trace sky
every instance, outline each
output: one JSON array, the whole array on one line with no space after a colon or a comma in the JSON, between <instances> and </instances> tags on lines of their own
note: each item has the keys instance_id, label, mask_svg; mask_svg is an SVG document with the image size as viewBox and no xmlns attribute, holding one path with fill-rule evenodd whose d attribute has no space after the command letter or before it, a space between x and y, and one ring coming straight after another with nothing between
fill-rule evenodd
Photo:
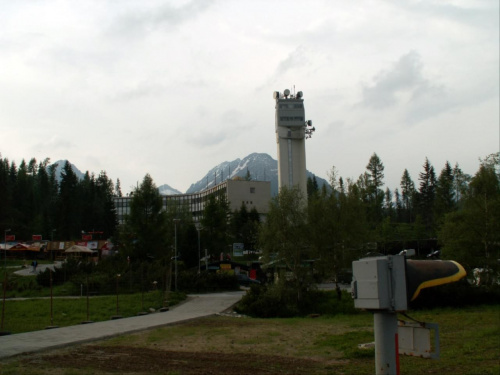
<instances>
[{"instance_id":1,"label":"sky","mask_svg":"<svg viewBox=\"0 0 500 375\"><path fill-rule=\"evenodd\" d=\"M183 193L216 165L255 153L267 153L277 160L274 125L275 105L273 91L302 91L306 115L317 131L306 142L306 169L325 179L334 166L341 177L356 180L365 170L371 156L376 153L384 165L384 184L392 190L398 187L405 168L416 183L427 157L438 175L447 161L473 176L479 166L479 159L500 150L499 99L499 0L402 0L394 1L372 0L252 0L152 0L18 1L0 0L0 156L19 165L22 160L68 160L82 170L98 175L102 170L115 182L119 178L123 194L130 192L149 173L157 186L168 184Z\"/></svg>"}]
</instances>

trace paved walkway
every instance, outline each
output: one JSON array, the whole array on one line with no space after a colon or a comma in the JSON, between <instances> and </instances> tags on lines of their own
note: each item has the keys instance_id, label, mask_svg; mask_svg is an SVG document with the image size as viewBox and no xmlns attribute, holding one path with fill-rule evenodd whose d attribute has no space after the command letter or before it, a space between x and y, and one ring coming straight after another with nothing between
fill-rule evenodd
<instances>
[{"instance_id":1,"label":"paved walkway","mask_svg":"<svg viewBox=\"0 0 500 375\"><path fill-rule=\"evenodd\" d=\"M57 262L50 264L39 264L35 272L34 273L31 265L31 261L26 263L26 267L22 268L21 269L14 272L16 274L22 276L29 276L37 274L43 272L48 268L51 268L53 271L55 267L60 267L61 262ZM11 267L14 268L20 268L17 266L15 267Z\"/></svg>"},{"instance_id":2,"label":"paved walkway","mask_svg":"<svg viewBox=\"0 0 500 375\"><path fill-rule=\"evenodd\" d=\"M188 320L212 315L224 311L240 300L244 292L240 291L231 292L196 295L189 295L188 301L173 307L168 312L161 312L140 316L92 323L17 334L5 336L0 336L0 359L10 357L24 353L36 352L65 346L71 344L75 344L93 341L129 333L150 329Z\"/></svg>"}]
</instances>

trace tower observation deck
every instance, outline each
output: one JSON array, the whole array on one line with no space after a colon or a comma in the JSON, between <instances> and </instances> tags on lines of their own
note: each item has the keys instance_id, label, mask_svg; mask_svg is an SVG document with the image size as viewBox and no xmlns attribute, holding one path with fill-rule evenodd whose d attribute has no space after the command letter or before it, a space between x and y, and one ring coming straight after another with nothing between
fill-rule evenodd
<instances>
[{"instance_id":1,"label":"tower observation deck","mask_svg":"<svg viewBox=\"0 0 500 375\"><path fill-rule=\"evenodd\" d=\"M306 159L305 154L305 139L310 138L315 130L312 126L312 121L305 121L305 115L303 95L300 90L296 95L290 94L290 90L286 89L283 93L278 92L274 92L273 96L276 102L275 111L275 127L278 158L278 182L279 188L286 186L290 188L297 185L303 193L304 197L307 197Z\"/></svg>"}]
</instances>

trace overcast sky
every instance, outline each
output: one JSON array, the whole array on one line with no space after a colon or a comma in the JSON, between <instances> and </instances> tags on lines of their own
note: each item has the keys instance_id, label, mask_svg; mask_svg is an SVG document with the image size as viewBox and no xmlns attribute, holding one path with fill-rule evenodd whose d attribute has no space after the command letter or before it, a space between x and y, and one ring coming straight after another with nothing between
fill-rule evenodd
<instances>
[{"instance_id":1,"label":"overcast sky","mask_svg":"<svg viewBox=\"0 0 500 375\"><path fill-rule=\"evenodd\" d=\"M317 131L306 143L307 169L324 179L333 165L342 177L356 179L363 173L371 155L376 152L385 166L385 185L394 191L406 167L417 184L426 156L439 174L446 161L459 164L465 173L475 174L480 159L499 150L499 0L428 1L252 0L220 0L20 1L0 0L0 156L19 165L22 159L67 159L84 172L105 172L115 182L119 177L123 193L127 193L149 173L158 187L166 183L183 192L219 163L245 157L252 152L267 153L276 159L273 91L303 90L306 119L311 119Z\"/></svg>"}]
</instances>

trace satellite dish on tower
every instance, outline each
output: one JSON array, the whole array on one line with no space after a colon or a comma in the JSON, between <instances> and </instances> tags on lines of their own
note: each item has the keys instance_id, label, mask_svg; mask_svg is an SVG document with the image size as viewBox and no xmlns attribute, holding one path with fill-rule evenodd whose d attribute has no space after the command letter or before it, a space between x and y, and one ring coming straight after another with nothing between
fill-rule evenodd
<instances>
[{"instance_id":1,"label":"satellite dish on tower","mask_svg":"<svg viewBox=\"0 0 500 375\"><path fill-rule=\"evenodd\" d=\"M284 96L287 98L290 94L290 90L289 89L285 89L284 92Z\"/></svg>"},{"instance_id":2,"label":"satellite dish on tower","mask_svg":"<svg viewBox=\"0 0 500 375\"><path fill-rule=\"evenodd\" d=\"M280 98L280 93L277 91L276 91L273 93L273 97L275 100Z\"/></svg>"},{"instance_id":3,"label":"satellite dish on tower","mask_svg":"<svg viewBox=\"0 0 500 375\"><path fill-rule=\"evenodd\" d=\"M302 91L298 91L300 92L297 92L296 96L298 97L296 98L300 98L298 99L302 98L303 94Z\"/></svg>"}]
</instances>

